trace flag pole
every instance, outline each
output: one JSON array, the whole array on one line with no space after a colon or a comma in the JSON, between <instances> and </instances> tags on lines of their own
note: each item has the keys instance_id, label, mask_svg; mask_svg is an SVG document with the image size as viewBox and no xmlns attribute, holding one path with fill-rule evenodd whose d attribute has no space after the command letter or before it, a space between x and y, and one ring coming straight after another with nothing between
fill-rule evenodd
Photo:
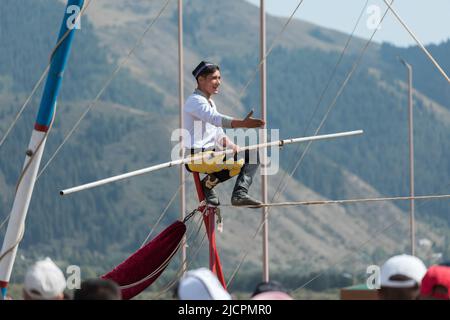
<instances>
[{"instance_id":1,"label":"flag pole","mask_svg":"<svg viewBox=\"0 0 450 320\"><path fill-rule=\"evenodd\" d=\"M58 96L60 90L64 72L69 58L69 54L75 31L78 27L77 23L85 0L68 0L58 39L57 45L51 56L51 64L37 117L27 150L24 165L18 182L14 201L0 255L0 283L1 295L3 299L6 297L7 290L19 244L23 236L26 217L33 191L38 171L45 145L49 129L53 120Z\"/></svg>"}]
</instances>

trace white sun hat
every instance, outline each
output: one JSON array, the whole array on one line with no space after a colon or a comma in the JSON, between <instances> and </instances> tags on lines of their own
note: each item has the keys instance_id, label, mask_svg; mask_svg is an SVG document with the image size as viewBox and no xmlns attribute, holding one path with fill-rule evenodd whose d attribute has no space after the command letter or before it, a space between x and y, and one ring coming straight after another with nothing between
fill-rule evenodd
<instances>
[{"instance_id":1,"label":"white sun hat","mask_svg":"<svg viewBox=\"0 0 450 320\"><path fill-rule=\"evenodd\" d=\"M59 267L48 257L43 260L38 261L27 270L24 282L24 289L30 298L38 300L48 300L55 299L63 293L66 286L66 281L63 273Z\"/></svg>"},{"instance_id":2,"label":"white sun hat","mask_svg":"<svg viewBox=\"0 0 450 320\"><path fill-rule=\"evenodd\" d=\"M180 281L177 292L180 300L231 300L231 296L223 287L215 275L208 269L204 268L188 271L184 277Z\"/></svg>"}]
</instances>

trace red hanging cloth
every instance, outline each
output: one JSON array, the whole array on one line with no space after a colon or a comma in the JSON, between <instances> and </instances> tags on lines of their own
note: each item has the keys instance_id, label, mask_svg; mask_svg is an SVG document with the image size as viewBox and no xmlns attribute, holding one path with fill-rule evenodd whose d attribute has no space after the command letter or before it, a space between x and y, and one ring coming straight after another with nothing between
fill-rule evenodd
<instances>
[{"instance_id":1,"label":"red hanging cloth","mask_svg":"<svg viewBox=\"0 0 450 320\"><path fill-rule=\"evenodd\" d=\"M165 269L170 261L177 251L179 247L186 230L186 226L182 221L177 221L168 227L155 238L144 246L138 250L127 259L108 273L100 278L112 280L122 287L122 299L127 300L132 298L140 293L153 283Z\"/></svg>"}]
</instances>

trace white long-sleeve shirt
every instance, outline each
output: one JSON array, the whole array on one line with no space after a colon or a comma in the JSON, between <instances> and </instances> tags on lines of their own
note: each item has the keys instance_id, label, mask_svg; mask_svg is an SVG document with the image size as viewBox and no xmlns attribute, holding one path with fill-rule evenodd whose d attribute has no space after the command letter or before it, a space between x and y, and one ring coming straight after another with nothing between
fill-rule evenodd
<instances>
[{"instance_id":1,"label":"white long-sleeve shirt","mask_svg":"<svg viewBox=\"0 0 450 320\"><path fill-rule=\"evenodd\" d=\"M217 111L217 107L212 99L207 99L201 91L195 90L188 98L184 106L183 111L184 120L183 127L190 133L190 139L186 139L184 142L185 148L205 148L216 147L218 143L225 135L222 127L231 127L232 118L222 114Z\"/></svg>"}]
</instances>

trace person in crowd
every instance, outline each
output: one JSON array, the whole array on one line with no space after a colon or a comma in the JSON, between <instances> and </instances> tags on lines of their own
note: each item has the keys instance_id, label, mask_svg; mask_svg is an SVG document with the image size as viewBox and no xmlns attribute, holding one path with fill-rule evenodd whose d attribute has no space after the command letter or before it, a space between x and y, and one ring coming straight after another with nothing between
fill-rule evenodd
<instances>
[{"instance_id":1,"label":"person in crowd","mask_svg":"<svg viewBox=\"0 0 450 320\"><path fill-rule=\"evenodd\" d=\"M214 274L209 269L203 268L188 271L181 279L176 290L176 297L180 300L232 300L231 295L227 292Z\"/></svg>"},{"instance_id":2,"label":"person in crowd","mask_svg":"<svg viewBox=\"0 0 450 320\"><path fill-rule=\"evenodd\" d=\"M426 268L423 262L419 258L410 255L402 254L390 258L381 266L380 288L378 292L379 299L384 300L414 300L418 298L420 293L420 286L423 278L426 272Z\"/></svg>"},{"instance_id":3,"label":"person in crowd","mask_svg":"<svg viewBox=\"0 0 450 320\"><path fill-rule=\"evenodd\" d=\"M251 300L293 300L293 299L288 292L279 282L275 281L271 281L267 282L262 282L257 285L252 295Z\"/></svg>"},{"instance_id":4,"label":"person in crowd","mask_svg":"<svg viewBox=\"0 0 450 320\"><path fill-rule=\"evenodd\" d=\"M445 265L435 265L430 267L422 280L420 291L420 299L431 300L431 299L436 300L450 300L450 267Z\"/></svg>"},{"instance_id":5,"label":"person in crowd","mask_svg":"<svg viewBox=\"0 0 450 320\"><path fill-rule=\"evenodd\" d=\"M24 300L62 300L65 298L64 291L66 287L66 280L62 271L49 257L48 257L43 260L38 261L30 267L28 269L25 276L24 281L23 296Z\"/></svg>"},{"instance_id":6,"label":"person in crowd","mask_svg":"<svg viewBox=\"0 0 450 320\"><path fill-rule=\"evenodd\" d=\"M74 296L74 300L122 300L121 291L118 285L114 281L106 279L89 279L82 282L80 289L75 290Z\"/></svg>"}]
</instances>

